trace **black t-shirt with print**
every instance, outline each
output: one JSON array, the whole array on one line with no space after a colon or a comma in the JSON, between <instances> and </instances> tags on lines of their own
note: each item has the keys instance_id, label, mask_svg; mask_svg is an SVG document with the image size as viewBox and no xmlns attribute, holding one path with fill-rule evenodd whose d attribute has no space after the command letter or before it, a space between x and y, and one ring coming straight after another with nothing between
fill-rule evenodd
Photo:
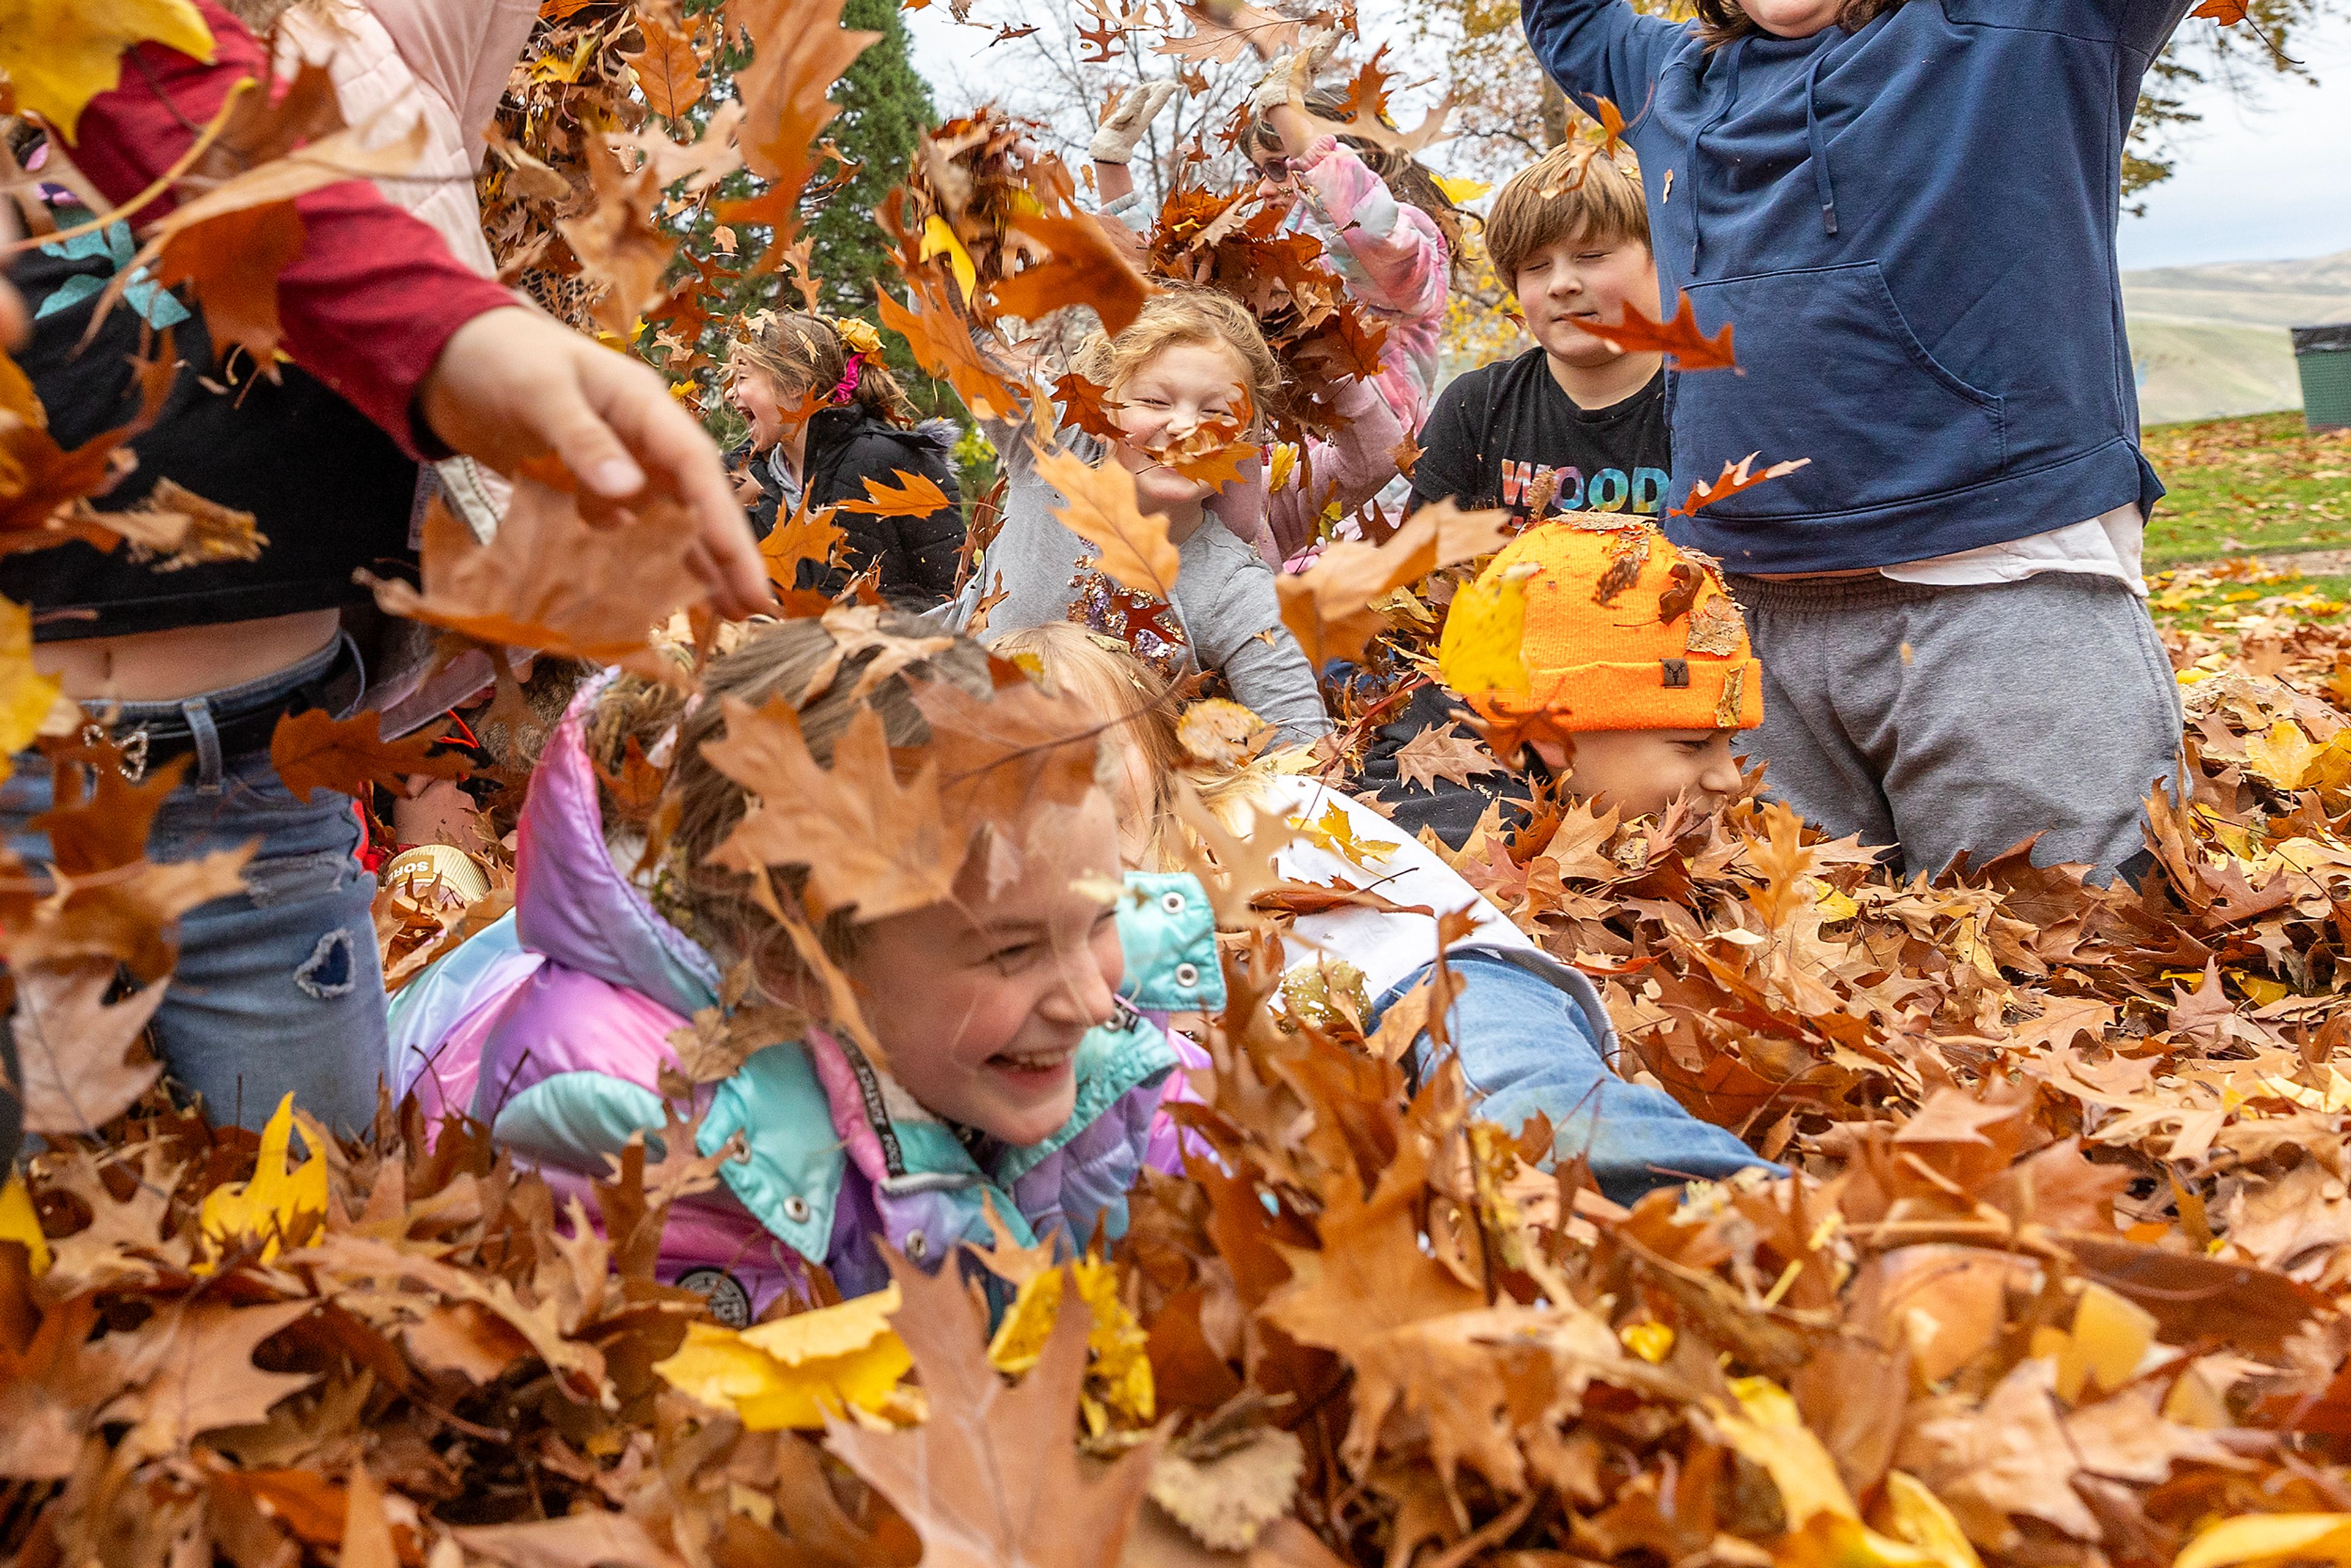
<instances>
[{"instance_id":1,"label":"black t-shirt with print","mask_svg":"<svg viewBox=\"0 0 2351 1568\"><path fill-rule=\"evenodd\" d=\"M1569 509L1655 515L1661 509L1670 476L1670 448L1662 371L1631 397L1602 409L1582 409L1561 389L1539 347L1508 361L1489 364L1458 376L1442 391L1418 437L1423 449L1413 474L1413 507L1448 497L1465 508L1508 507L1521 523L1531 520L1533 502L1545 488L1551 493L1543 516Z\"/></svg>"}]
</instances>

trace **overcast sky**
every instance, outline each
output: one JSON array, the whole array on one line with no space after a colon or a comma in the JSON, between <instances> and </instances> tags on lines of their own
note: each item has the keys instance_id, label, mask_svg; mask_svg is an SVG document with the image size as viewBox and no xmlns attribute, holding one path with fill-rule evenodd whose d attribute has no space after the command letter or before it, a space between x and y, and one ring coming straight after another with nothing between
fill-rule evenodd
<instances>
[{"instance_id":1,"label":"overcast sky","mask_svg":"<svg viewBox=\"0 0 2351 1568\"><path fill-rule=\"evenodd\" d=\"M2218 89L2206 89L2189 102L2206 119L2178 132L2174 176L2144 194L2146 216L2123 218L2118 237L2123 268L2312 256L2351 249L2351 15L2339 8L2325 24L2295 36L2292 50L2318 78L2314 85L2258 72L2258 91L2249 107L2238 108ZM954 113L996 89L989 78L1019 64L1014 46L974 50L986 35L950 26L944 4L908 15L917 68L937 86L941 110ZM980 0L973 15L993 20L1010 6ZM1383 6L1378 0L1364 0L1361 10L1368 32ZM2190 18L2187 27L2210 27L2211 22Z\"/></svg>"},{"instance_id":2,"label":"overcast sky","mask_svg":"<svg viewBox=\"0 0 2351 1568\"><path fill-rule=\"evenodd\" d=\"M2207 116L2200 125L2183 128L2174 177L2144 193L2147 215L2124 219L2119 233L2121 265L2126 268L2234 260L2268 260L2316 256L2351 249L2351 17L2338 12L2325 24L2295 37L2290 52L2307 64L2318 78L2315 85L2267 77L2251 108L2237 110L2218 90L2208 90L2190 105ZM2187 27L2212 26L2191 17Z\"/></svg>"}]
</instances>

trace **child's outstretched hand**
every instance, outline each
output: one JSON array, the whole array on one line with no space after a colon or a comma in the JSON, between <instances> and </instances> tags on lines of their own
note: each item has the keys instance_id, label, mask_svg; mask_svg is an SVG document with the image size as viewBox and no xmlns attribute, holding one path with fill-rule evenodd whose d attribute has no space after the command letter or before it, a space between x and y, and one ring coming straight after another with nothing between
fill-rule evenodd
<instances>
[{"instance_id":1,"label":"child's outstretched hand","mask_svg":"<svg viewBox=\"0 0 2351 1568\"><path fill-rule=\"evenodd\" d=\"M1089 156L1094 162L1124 166L1130 162L1134 148L1149 124L1183 92L1181 84L1172 78L1147 81L1123 99L1113 114L1097 129L1089 145Z\"/></svg>"},{"instance_id":2,"label":"child's outstretched hand","mask_svg":"<svg viewBox=\"0 0 2351 1568\"><path fill-rule=\"evenodd\" d=\"M552 453L580 480L590 500L622 504L633 498L664 498L687 507L698 537L688 564L711 592L714 610L736 620L768 608L770 600L753 534L729 484L716 446L647 366L605 348L543 316L519 306L488 311L469 320L450 338L419 391L419 407L431 429L449 445L509 475L526 461Z\"/></svg>"}]
</instances>

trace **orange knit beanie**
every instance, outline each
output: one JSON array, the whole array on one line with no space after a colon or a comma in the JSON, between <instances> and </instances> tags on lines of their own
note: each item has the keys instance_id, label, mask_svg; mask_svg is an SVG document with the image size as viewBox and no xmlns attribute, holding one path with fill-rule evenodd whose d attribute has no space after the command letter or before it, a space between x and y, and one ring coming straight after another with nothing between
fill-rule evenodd
<instances>
[{"instance_id":1,"label":"orange knit beanie","mask_svg":"<svg viewBox=\"0 0 2351 1568\"><path fill-rule=\"evenodd\" d=\"M1740 613L1711 559L1677 549L1651 522L1617 514L1562 513L1519 535L1453 601L1440 644L1441 678L1490 722L1543 714L1562 731L1752 728L1762 720L1761 676Z\"/></svg>"}]
</instances>

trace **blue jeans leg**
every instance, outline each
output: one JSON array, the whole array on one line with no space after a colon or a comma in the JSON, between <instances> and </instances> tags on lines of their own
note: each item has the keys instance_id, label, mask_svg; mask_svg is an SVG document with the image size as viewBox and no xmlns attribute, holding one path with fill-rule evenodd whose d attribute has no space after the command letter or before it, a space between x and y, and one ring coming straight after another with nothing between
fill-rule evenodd
<instances>
[{"instance_id":1,"label":"blue jeans leg","mask_svg":"<svg viewBox=\"0 0 2351 1568\"><path fill-rule=\"evenodd\" d=\"M182 919L180 958L152 1026L172 1081L201 1100L214 1121L259 1127L285 1093L331 1127L356 1132L372 1118L386 1041L386 998L370 912L375 884L355 856L362 832L350 798L324 790L301 804L281 784L266 751L224 760L216 785L184 784L167 797L153 823L148 854L160 863L184 861L259 839L259 847L245 869L246 892L204 904ZM37 753L26 753L0 794L0 829L20 858L45 864L50 856L47 837L25 825L50 804L50 765Z\"/></svg>"},{"instance_id":2,"label":"blue jeans leg","mask_svg":"<svg viewBox=\"0 0 2351 1568\"><path fill-rule=\"evenodd\" d=\"M1617 1078L1603 1059L1593 1029L1568 992L1543 977L1498 956L1472 951L1453 956L1450 966L1464 983L1446 1019L1478 1115L1515 1132L1540 1112L1554 1129L1553 1158L1586 1156L1605 1197L1628 1205L1654 1186L1695 1178L1718 1179L1755 1166L1775 1170L1728 1131L1694 1117L1664 1092ZM1376 1017L1429 974L1424 967L1377 1000ZM1430 1068L1430 1043L1424 1034L1414 1045L1413 1065L1421 1073Z\"/></svg>"}]
</instances>

